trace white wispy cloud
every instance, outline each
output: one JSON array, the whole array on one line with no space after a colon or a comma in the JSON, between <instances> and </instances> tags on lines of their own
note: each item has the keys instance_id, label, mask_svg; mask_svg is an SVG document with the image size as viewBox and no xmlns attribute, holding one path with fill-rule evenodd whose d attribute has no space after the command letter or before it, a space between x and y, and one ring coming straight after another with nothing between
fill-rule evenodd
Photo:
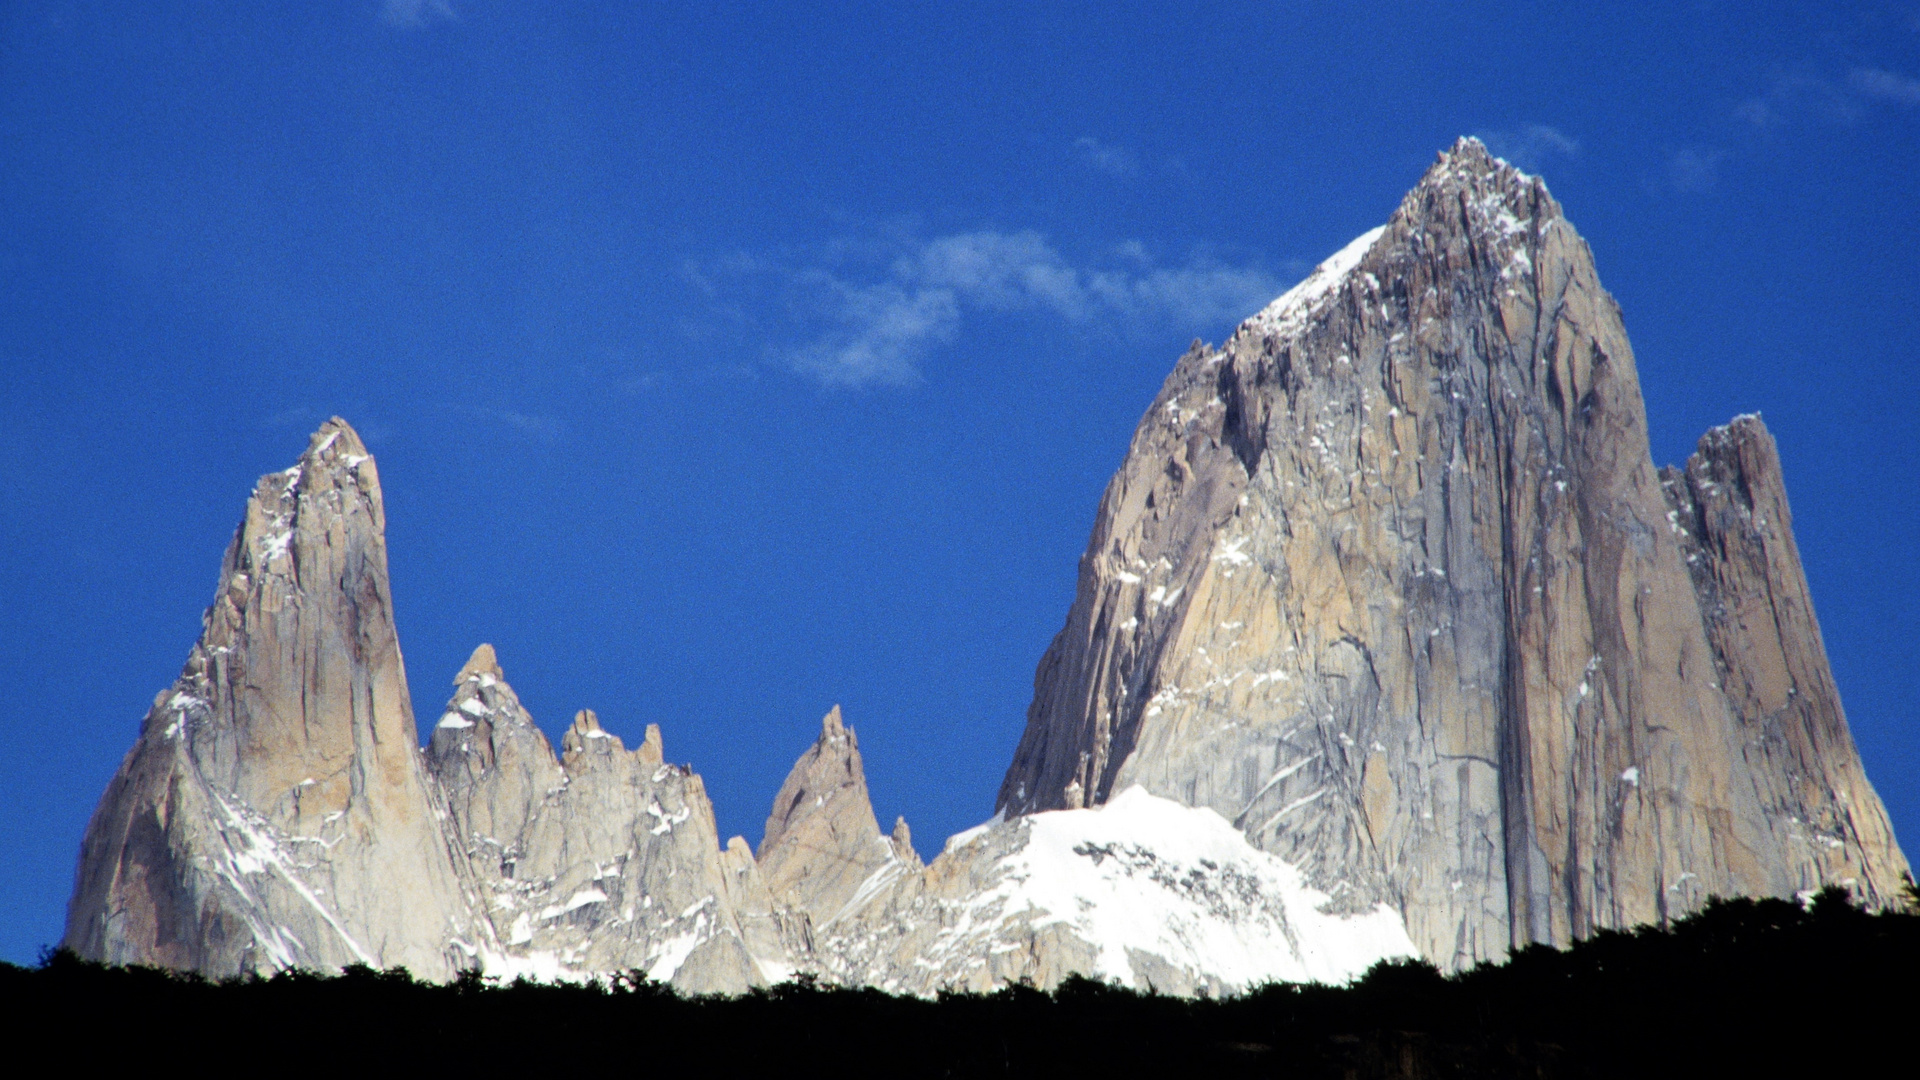
<instances>
[{"instance_id":1,"label":"white wispy cloud","mask_svg":"<svg viewBox=\"0 0 1920 1080\"><path fill-rule=\"evenodd\" d=\"M1579 156L1580 148L1578 141L1555 128L1545 124L1527 123L1514 130L1479 131L1476 136L1498 157L1525 171L1537 171L1553 157L1573 158Z\"/></svg>"},{"instance_id":2,"label":"white wispy cloud","mask_svg":"<svg viewBox=\"0 0 1920 1080\"><path fill-rule=\"evenodd\" d=\"M1253 312L1283 289L1280 281L1261 268L1198 258L1173 266L1156 265L1139 243L1119 246L1106 259L1076 266L1038 232L982 230L891 244L891 259L824 260L802 267L739 258L688 269L690 279L711 293L726 294L719 281L744 267L770 271L785 303L777 307L804 329L801 344L774 350L778 361L829 386L910 385L921 380L923 363L937 350L956 339L969 317L998 313L1034 313L1082 324L1105 319L1129 329L1151 326L1220 331ZM864 250L871 245L844 243L830 246L833 251ZM755 305L728 305L731 311L753 310Z\"/></svg>"},{"instance_id":3,"label":"white wispy cloud","mask_svg":"<svg viewBox=\"0 0 1920 1080\"><path fill-rule=\"evenodd\" d=\"M1138 170L1138 160L1132 152L1122 147L1106 144L1091 136L1083 136L1073 141L1072 148L1082 161L1099 171L1118 177L1133 176Z\"/></svg>"},{"instance_id":4,"label":"white wispy cloud","mask_svg":"<svg viewBox=\"0 0 1920 1080\"><path fill-rule=\"evenodd\" d=\"M456 404L448 406L454 411L478 422L503 428L519 436L550 444L559 440L565 435L565 425L554 417L485 405Z\"/></svg>"},{"instance_id":5,"label":"white wispy cloud","mask_svg":"<svg viewBox=\"0 0 1920 1080\"><path fill-rule=\"evenodd\" d=\"M1920 105L1920 80L1882 69L1860 68L1850 72L1849 83L1853 89L1867 96L1887 100L1906 105Z\"/></svg>"},{"instance_id":6,"label":"white wispy cloud","mask_svg":"<svg viewBox=\"0 0 1920 1080\"><path fill-rule=\"evenodd\" d=\"M458 17L450 0L383 0L380 17L390 25L411 28L421 28L440 22L457 21Z\"/></svg>"},{"instance_id":7,"label":"white wispy cloud","mask_svg":"<svg viewBox=\"0 0 1920 1080\"><path fill-rule=\"evenodd\" d=\"M1727 156L1726 151L1713 147L1696 146L1683 148L1670 153L1667 160L1667 182L1677 191L1695 193L1709 191L1718 185L1720 165Z\"/></svg>"},{"instance_id":8,"label":"white wispy cloud","mask_svg":"<svg viewBox=\"0 0 1920 1080\"><path fill-rule=\"evenodd\" d=\"M1806 72L1774 73L1763 93L1745 99L1734 107L1735 117L1758 129L1777 128L1798 120L1808 120L1842 127L1860 120L1861 108L1857 98L1831 78Z\"/></svg>"}]
</instances>

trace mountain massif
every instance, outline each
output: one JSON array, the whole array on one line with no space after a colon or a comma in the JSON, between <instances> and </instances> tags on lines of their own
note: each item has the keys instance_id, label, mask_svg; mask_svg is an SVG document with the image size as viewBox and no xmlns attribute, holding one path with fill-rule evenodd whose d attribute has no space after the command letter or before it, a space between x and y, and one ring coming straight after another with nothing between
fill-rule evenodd
<instances>
[{"instance_id":1,"label":"mountain massif","mask_svg":"<svg viewBox=\"0 0 1920 1080\"><path fill-rule=\"evenodd\" d=\"M667 760L657 726L632 750L583 710L555 749L519 702L490 646L475 650L422 750L391 613L380 484L373 460L345 421L323 424L294 468L262 478L226 555L219 590L179 680L160 694L87 828L65 939L82 956L221 974L367 963L443 979L467 968L562 979L637 970L691 992L734 992L801 974L917 995L1084 974L1174 993L1225 993L1273 980L1344 980L1383 958L1419 955L1447 969L1697 910L1710 895L1793 896L1838 883L1875 906L1896 898L1908 867L1851 742L1799 561L1775 446L1754 416L1709 432L1684 468L1654 469L1631 347L1590 254L1544 186L1465 139L1443 155L1395 212L1213 348L1196 343L1167 378L1102 501L1067 622L1039 665L1028 722L988 824L954 837L924 863L903 819L883 833L870 807L856 734L835 708L780 790L758 847L719 837L700 775Z\"/></svg>"}]
</instances>

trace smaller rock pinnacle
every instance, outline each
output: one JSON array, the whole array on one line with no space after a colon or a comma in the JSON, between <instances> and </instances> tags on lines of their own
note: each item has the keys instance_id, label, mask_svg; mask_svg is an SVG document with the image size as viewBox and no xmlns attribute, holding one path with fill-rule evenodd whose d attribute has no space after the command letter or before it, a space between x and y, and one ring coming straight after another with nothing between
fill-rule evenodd
<instances>
[{"instance_id":1,"label":"smaller rock pinnacle","mask_svg":"<svg viewBox=\"0 0 1920 1080\"><path fill-rule=\"evenodd\" d=\"M471 678L488 675L496 679L503 679L504 675L498 664L494 649L489 643L482 643L474 650L469 659L453 680L456 687Z\"/></svg>"}]
</instances>

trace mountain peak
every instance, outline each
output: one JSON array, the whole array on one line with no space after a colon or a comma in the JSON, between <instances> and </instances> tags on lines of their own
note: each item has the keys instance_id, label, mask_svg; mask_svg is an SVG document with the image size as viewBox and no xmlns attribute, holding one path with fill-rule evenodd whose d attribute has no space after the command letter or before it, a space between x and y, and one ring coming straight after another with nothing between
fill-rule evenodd
<instances>
[{"instance_id":1,"label":"mountain peak","mask_svg":"<svg viewBox=\"0 0 1920 1080\"><path fill-rule=\"evenodd\" d=\"M402 963L436 978L477 963L493 974L645 971L693 993L776 981L797 970L890 990L985 989L1024 977L1050 985L1072 970L1197 994L1279 978L1340 979L1407 952L1456 971L1524 945L1675 917L1718 895L1782 896L1841 882L1869 905L1897 902L1906 865L1849 737L1794 541L1776 445L1756 416L1709 431L1683 469L1653 472L1632 349L1587 248L1541 183L1466 138L1441 153L1386 224L1362 235L1216 348L1196 345L1176 362L1102 500L1066 624L1040 663L1028 724L988 823L952 837L929 867L917 857L905 819L879 830L853 729L834 705L776 795L756 857L738 837L722 848L702 779L664 762L655 724L631 753L585 709L566 731L560 762L482 643L465 664L421 762L391 610L378 482L358 435L338 417L321 426L294 467L263 477L229 548L220 590L180 679L160 696L87 831L66 940L86 957L226 973L287 967Z\"/></svg>"},{"instance_id":2,"label":"mountain peak","mask_svg":"<svg viewBox=\"0 0 1920 1080\"><path fill-rule=\"evenodd\" d=\"M1703 441L1701 460L1663 489L1652 465L1632 347L1586 247L1546 188L1469 137L1442 152L1384 226L1349 244L1216 349L1183 356L1142 421L1099 509L1068 621L1039 665L1027 726L995 807L1008 815L1103 804L1129 786L1220 812L1255 844L1335 891L1340 912L1397 903L1422 954L1443 968L1465 967L1530 942L1564 943L1597 929L1657 920L1718 895L1789 895L1813 882L1855 880L1864 896L1892 896L1905 866L1844 734L1788 528L1771 452L1753 421ZM1741 741L1764 728L1770 760L1755 769ZM1791 687L1807 709L1770 729ZM1736 474L1766 497L1730 502ZM1704 529L1727 543L1682 551ZM1721 567L1736 549L1756 571ZM1751 669L1751 690L1720 672Z\"/></svg>"},{"instance_id":3,"label":"mountain peak","mask_svg":"<svg viewBox=\"0 0 1920 1080\"><path fill-rule=\"evenodd\" d=\"M892 852L873 815L862 760L852 729L844 725L838 705L824 717L821 736L797 761L775 798L757 855L768 885L776 898L824 923L854 895L863 880L891 857Z\"/></svg>"},{"instance_id":4,"label":"mountain peak","mask_svg":"<svg viewBox=\"0 0 1920 1080\"><path fill-rule=\"evenodd\" d=\"M310 436L309 447L305 456L314 457L330 449L341 456L366 454L364 442L350 423L340 416L334 416L321 424Z\"/></svg>"},{"instance_id":5,"label":"mountain peak","mask_svg":"<svg viewBox=\"0 0 1920 1080\"><path fill-rule=\"evenodd\" d=\"M851 737L851 732L845 726L840 705L836 703L823 718L822 723L821 739L825 742L838 742Z\"/></svg>"},{"instance_id":6,"label":"mountain peak","mask_svg":"<svg viewBox=\"0 0 1920 1080\"><path fill-rule=\"evenodd\" d=\"M497 680L504 679L504 674L497 661L495 650L489 643L481 643L475 649L466 663L452 681L457 686L468 680L487 676Z\"/></svg>"},{"instance_id":7,"label":"mountain peak","mask_svg":"<svg viewBox=\"0 0 1920 1080\"><path fill-rule=\"evenodd\" d=\"M1452 146L1436 155L1435 160L1415 188L1443 179L1477 178L1517 184L1522 186L1529 185L1539 180L1537 176L1522 171L1503 158L1495 156L1480 139L1472 136L1461 136Z\"/></svg>"},{"instance_id":8,"label":"mountain peak","mask_svg":"<svg viewBox=\"0 0 1920 1080\"><path fill-rule=\"evenodd\" d=\"M1443 226L1464 220L1470 233L1482 233L1491 225L1498 240L1544 228L1547 222L1561 216L1560 206L1551 196L1544 181L1493 155L1481 141L1468 135L1440 154L1403 201L1394 220L1405 222L1413 232L1429 224ZM1538 224L1532 231L1523 226L1530 221Z\"/></svg>"},{"instance_id":9,"label":"mountain peak","mask_svg":"<svg viewBox=\"0 0 1920 1080\"><path fill-rule=\"evenodd\" d=\"M154 709L90 825L85 846L100 857L79 873L66 936L68 945L88 955L218 973L377 962L403 964L428 977L453 970L438 936L472 928L441 821L434 816L393 618L378 484L357 433L337 418L316 431L296 464L258 481L223 560L220 585L180 678Z\"/></svg>"}]
</instances>

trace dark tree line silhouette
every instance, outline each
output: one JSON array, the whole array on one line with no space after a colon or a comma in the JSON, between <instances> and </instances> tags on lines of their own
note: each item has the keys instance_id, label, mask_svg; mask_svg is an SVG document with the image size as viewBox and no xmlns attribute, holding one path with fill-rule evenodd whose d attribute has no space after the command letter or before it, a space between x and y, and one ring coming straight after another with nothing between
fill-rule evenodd
<instances>
[{"instance_id":1,"label":"dark tree line silhouette","mask_svg":"<svg viewBox=\"0 0 1920 1080\"><path fill-rule=\"evenodd\" d=\"M0 1013L18 1045L56 1046L87 1067L143 1071L161 1066L292 1073L427 1069L579 1076L674 1071L681 1077L1329 1077L1716 1077L1914 1075L1920 894L1906 911L1866 912L1831 888L1804 905L1782 900L1721 900L1667 927L1600 933L1563 951L1538 945L1449 978L1422 961L1382 963L1350 986L1270 985L1229 999L1181 999L1075 978L1050 993L1024 986L923 1000L798 980L733 998L684 997L636 972L591 985L493 984L472 972L447 985L417 982L404 971L353 967L336 976L299 972L221 981L145 968L115 968L52 951L36 968L0 964Z\"/></svg>"}]
</instances>

